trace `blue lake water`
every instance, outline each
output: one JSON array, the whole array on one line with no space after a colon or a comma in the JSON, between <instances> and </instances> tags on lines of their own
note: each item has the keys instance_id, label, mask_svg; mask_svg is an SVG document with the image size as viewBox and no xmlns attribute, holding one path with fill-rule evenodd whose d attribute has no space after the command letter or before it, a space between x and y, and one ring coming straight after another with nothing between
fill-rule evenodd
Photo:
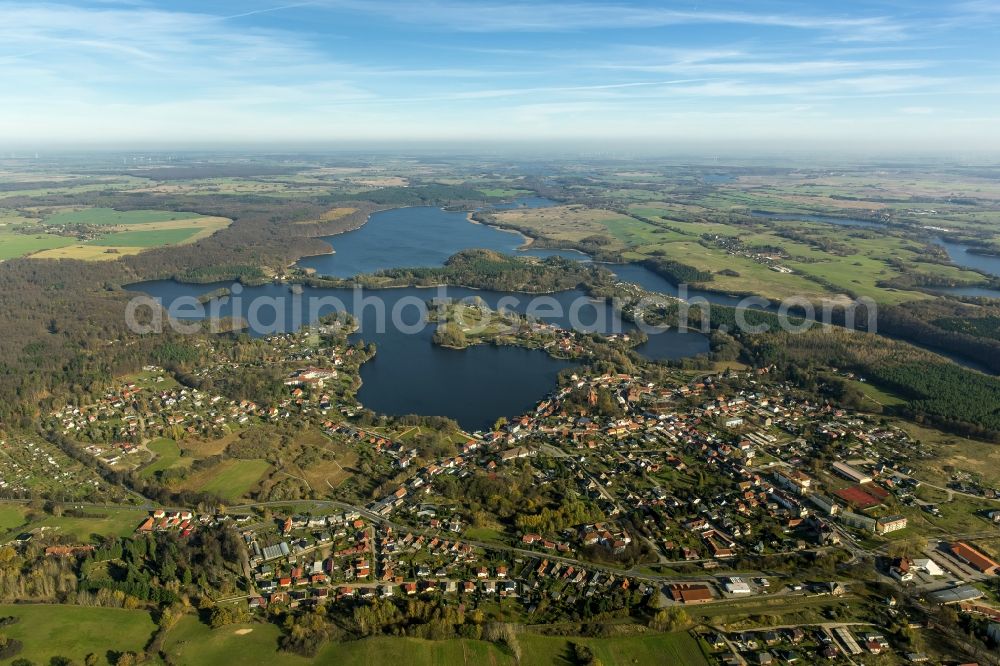
<instances>
[{"instance_id":1,"label":"blue lake water","mask_svg":"<svg viewBox=\"0 0 1000 666\"><path fill-rule=\"evenodd\" d=\"M286 284L243 288L237 284L232 297L219 307L219 315L255 319L255 336L295 330L335 310L352 312L359 320L360 328L352 339L376 343L376 357L361 367L363 385L357 396L363 405L380 413L398 415L414 413L449 416L469 430L487 428L499 417L522 414L553 388L559 371L575 363L552 358L545 351L480 345L461 350L446 349L431 343L435 325L421 325L425 314L419 305L443 293L435 289L408 288L367 290L305 288L297 295ZM580 323L587 331L612 332L633 330L617 318L610 304L589 300L583 292L574 290L547 295L538 300L529 295L449 287L443 294L452 299L481 298L488 306L536 315L541 320L568 328ZM709 351L708 339L699 333L672 330L653 335L637 351L653 360L684 358ZM130 289L151 295L167 307L179 304L182 297L194 298L221 287L234 287L228 283L193 285L164 280L134 284ZM328 299L322 307L317 299Z\"/></svg>"},{"instance_id":2,"label":"blue lake water","mask_svg":"<svg viewBox=\"0 0 1000 666\"><path fill-rule=\"evenodd\" d=\"M1000 290L983 287L952 287L950 288L940 288L934 289L935 292L957 296L980 297L1000 299Z\"/></svg>"},{"instance_id":3,"label":"blue lake water","mask_svg":"<svg viewBox=\"0 0 1000 666\"><path fill-rule=\"evenodd\" d=\"M632 263L624 264L603 264L622 281L636 284L648 291L680 298L681 294L677 285L660 275L640 264ZM743 296L732 295L687 287L683 297L687 300L694 298L703 299L709 303L731 307L737 307L741 305L758 309L776 309L753 301L748 301Z\"/></svg>"},{"instance_id":4,"label":"blue lake water","mask_svg":"<svg viewBox=\"0 0 1000 666\"><path fill-rule=\"evenodd\" d=\"M322 238L334 248L334 253L304 258L298 262L298 267L314 269L319 275L347 278L380 270L401 267L439 267L456 252L472 248L483 248L518 256L532 256L537 257L560 256L578 260L588 260L586 255L570 250L533 248L525 245L527 241L521 234L471 222L466 212L452 212L433 207L412 207L384 211L373 214L366 224L358 229L332 236ZM535 197L536 208L544 200Z\"/></svg>"},{"instance_id":5,"label":"blue lake water","mask_svg":"<svg viewBox=\"0 0 1000 666\"><path fill-rule=\"evenodd\" d=\"M830 216L811 214L793 214L777 213L758 210L754 210L751 215L778 221L801 221L831 224L839 226L864 228L885 229L885 225L871 220L844 218Z\"/></svg>"},{"instance_id":6,"label":"blue lake water","mask_svg":"<svg viewBox=\"0 0 1000 666\"><path fill-rule=\"evenodd\" d=\"M376 357L362 366L359 399L367 408L390 415L416 413L451 417L468 430L488 428L497 417L521 414L555 386L556 374L574 363L556 359L539 350L481 345L461 350L444 349L431 342L435 326L421 323L425 313L418 305L439 295L435 289L403 288L365 291L358 296L354 290L305 288L297 295L285 284L245 288L237 285L239 300L231 299L220 310L219 315L258 319L256 335L292 331L336 309L353 313L361 325L353 339L376 343ZM559 256L588 261L587 255L569 250L519 249L525 241L521 235L470 222L465 214L428 206L378 212L360 229L327 238L336 253L303 259L298 265L315 269L320 274L346 278L387 268L441 266L453 253L470 248L486 248L515 255ZM529 295L448 287L446 294L450 299L480 298L492 309L501 307L524 314L533 302L535 317L566 328L581 328L606 333L634 330L618 319L609 304L589 300L583 292L573 290L545 296L540 302ZM670 330L654 334L636 351L652 360L679 359L709 352L708 339L699 333ZM182 297L196 297L230 284L191 285L167 280L136 284L130 288L150 294L168 307ZM652 292L679 297L678 286L639 264L606 265L623 281L633 282ZM702 298L716 305L737 306L742 298L690 288L685 296ZM871 227L877 223L810 216L790 216L794 219ZM510 207L552 205L548 199L530 198L511 203ZM309 308L320 297L337 300L323 307ZM401 319L393 325L391 312L400 312Z\"/></svg>"},{"instance_id":7,"label":"blue lake water","mask_svg":"<svg viewBox=\"0 0 1000 666\"><path fill-rule=\"evenodd\" d=\"M979 271L993 276L1000 277L1000 256L978 254L970 251L971 247L963 244L937 239L935 242L946 250L952 262L963 267ZM996 295L996 290L991 290Z\"/></svg>"}]
</instances>

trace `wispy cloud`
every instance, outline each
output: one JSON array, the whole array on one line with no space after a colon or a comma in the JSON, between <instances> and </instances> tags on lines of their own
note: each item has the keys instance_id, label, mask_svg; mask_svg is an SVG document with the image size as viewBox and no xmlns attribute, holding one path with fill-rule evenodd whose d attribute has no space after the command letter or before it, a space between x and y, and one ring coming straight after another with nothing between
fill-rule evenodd
<instances>
[{"instance_id":1,"label":"wispy cloud","mask_svg":"<svg viewBox=\"0 0 1000 666\"><path fill-rule=\"evenodd\" d=\"M451 30L470 32L556 32L589 29L645 29L684 24L720 24L786 28L828 32L845 41L883 41L901 39L905 34L906 26L900 21L884 16L859 17L738 11L682 10L647 5L579 2L482 2L472 3L431 1L418 3L398 3L381 0L318 0L329 7L378 14L390 20L445 27Z\"/></svg>"},{"instance_id":2,"label":"wispy cloud","mask_svg":"<svg viewBox=\"0 0 1000 666\"><path fill-rule=\"evenodd\" d=\"M770 133L775 136L828 132L877 117L904 120L898 128L938 126L954 118L989 117L1000 104L993 45L967 45L964 30L950 40L927 38L938 26L925 21L917 41L912 15L842 15L806 4L779 12L762 10L762 0L722 9L676 9L652 0L433 1L421 4L383 0L216 0L182 12L151 0L0 0L0 141L26 136L71 139L75 137L185 137L196 139L347 137L532 137ZM994 21L990 7L966 2L963 17L980 10L983 23Z\"/></svg>"}]
</instances>

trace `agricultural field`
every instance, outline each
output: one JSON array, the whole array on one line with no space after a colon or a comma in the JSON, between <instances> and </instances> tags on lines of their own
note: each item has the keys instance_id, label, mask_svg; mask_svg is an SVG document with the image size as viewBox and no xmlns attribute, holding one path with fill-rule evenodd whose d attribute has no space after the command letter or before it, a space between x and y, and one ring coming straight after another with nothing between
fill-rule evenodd
<instances>
[{"instance_id":1,"label":"agricultural field","mask_svg":"<svg viewBox=\"0 0 1000 666\"><path fill-rule=\"evenodd\" d=\"M18 618L17 622L3 627L4 634L23 643L23 649L16 658L26 659L35 664L64 663L83 664L88 655L94 654L99 665L116 663L117 655L123 652L141 652L156 628L149 612L139 610L42 604L14 605L0 605L0 616L11 616ZM57 657L68 661L56 662Z\"/></svg>"},{"instance_id":2,"label":"agricultural field","mask_svg":"<svg viewBox=\"0 0 1000 666\"><path fill-rule=\"evenodd\" d=\"M38 220L6 212L0 223L0 260L23 256L48 259L74 259L96 261L117 259L121 256L135 254L149 248L191 243L211 235L231 224L231 219L200 215L196 213L146 210L130 211L119 211L107 208L83 208L56 212L45 217L40 226ZM47 211L40 209L30 214L42 215ZM52 228L47 234L44 228ZM19 228L27 233L18 233Z\"/></svg>"},{"instance_id":3,"label":"agricultural field","mask_svg":"<svg viewBox=\"0 0 1000 666\"><path fill-rule=\"evenodd\" d=\"M60 214L47 219L45 223L52 224L51 220L63 216L70 216L68 221L64 221L59 224L93 224L113 227L114 231L89 240L37 253L35 258L63 258L89 260L110 260L122 255L134 254L148 248L187 244L207 237L228 226L232 222L226 218L203 216L187 213L168 213L157 211L129 211L123 214L115 210L110 218L90 213L94 208L83 211ZM93 222L83 220L105 220ZM72 217L82 214L82 218Z\"/></svg>"},{"instance_id":4,"label":"agricultural field","mask_svg":"<svg viewBox=\"0 0 1000 666\"><path fill-rule=\"evenodd\" d=\"M822 207L808 209L766 194L715 190L691 203L648 202L627 207L634 218L609 211L575 205L498 212L492 216L495 222L550 241L575 244L590 236L604 236L613 240L602 248L620 251L623 259L636 262L655 255L674 260L714 274L713 279L697 286L725 293L751 293L775 300L799 295L813 300L866 297L889 305L929 297L925 292L889 286L904 276L946 284L982 285L988 281L981 273L951 265L928 250L929 238L915 239L911 232L896 228L870 229L843 226L808 220L773 220L761 217L755 222L736 225L717 220L730 210L746 215L750 210L765 209L783 213L834 212ZM781 258L761 258L776 254Z\"/></svg>"},{"instance_id":5,"label":"agricultural field","mask_svg":"<svg viewBox=\"0 0 1000 666\"><path fill-rule=\"evenodd\" d=\"M532 236L545 238L550 240L576 243L590 236L612 234L619 242L619 249L628 246L619 236L625 236L627 230L642 224L624 215L606 210L588 208L580 205L527 209L518 209L498 212L493 216L499 225L519 229Z\"/></svg>"},{"instance_id":6,"label":"agricultural field","mask_svg":"<svg viewBox=\"0 0 1000 666\"><path fill-rule=\"evenodd\" d=\"M74 243L76 239L50 234L29 234L9 233L0 231L0 260L10 259L52 249L65 247Z\"/></svg>"},{"instance_id":7,"label":"agricultural field","mask_svg":"<svg viewBox=\"0 0 1000 666\"><path fill-rule=\"evenodd\" d=\"M45 218L44 223L51 226L78 225L122 226L181 220L188 220L201 217L198 213L145 210L138 210L120 211L108 208L84 208L81 209L56 213Z\"/></svg>"}]
</instances>

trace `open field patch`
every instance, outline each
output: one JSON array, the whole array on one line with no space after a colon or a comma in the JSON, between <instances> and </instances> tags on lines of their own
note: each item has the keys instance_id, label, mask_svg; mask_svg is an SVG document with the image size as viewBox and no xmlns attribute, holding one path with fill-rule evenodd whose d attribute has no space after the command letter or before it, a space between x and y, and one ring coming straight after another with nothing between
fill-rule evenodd
<instances>
[{"instance_id":1,"label":"open field patch","mask_svg":"<svg viewBox=\"0 0 1000 666\"><path fill-rule=\"evenodd\" d=\"M71 245L77 241L73 238L47 234L24 234L0 232L0 260L9 259L22 256L30 255L37 252Z\"/></svg>"},{"instance_id":2,"label":"open field patch","mask_svg":"<svg viewBox=\"0 0 1000 666\"><path fill-rule=\"evenodd\" d=\"M164 438L159 438L147 444L147 448L157 456L149 465L142 469L140 475L144 477L150 477L159 472L174 467L179 462L181 453L180 447L172 440Z\"/></svg>"},{"instance_id":3,"label":"open field patch","mask_svg":"<svg viewBox=\"0 0 1000 666\"><path fill-rule=\"evenodd\" d=\"M24 524L26 519L27 507L22 504L0 504L0 535L14 530Z\"/></svg>"},{"instance_id":4,"label":"open field patch","mask_svg":"<svg viewBox=\"0 0 1000 666\"><path fill-rule=\"evenodd\" d=\"M15 616L18 621L3 628L4 635L23 642L23 649L17 657L38 664L56 663L55 658L63 658L73 663L83 664L88 654L96 655L96 664L113 664L119 652L141 652L156 628L149 612L138 610L46 604L24 604L20 605L0 605L0 616Z\"/></svg>"},{"instance_id":5,"label":"open field patch","mask_svg":"<svg viewBox=\"0 0 1000 666\"><path fill-rule=\"evenodd\" d=\"M188 239L199 230L194 227L159 230L133 230L114 233L108 236L90 241L88 244L105 247L131 247L146 248L180 244Z\"/></svg>"},{"instance_id":6,"label":"open field patch","mask_svg":"<svg viewBox=\"0 0 1000 666\"><path fill-rule=\"evenodd\" d=\"M117 226L198 218L202 216L197 213L187 212L140 210L120 211L108 208L86 208L77 210L57 213L46 218L45 223L51 225L69 225L73 224L88 225Z\"/></svg>"},{"instance_id":7,"label":"open field patch","mask_svg":"<svg viewBox=\"0 0 1000 666\"><path fill-rule=\"evenodd\" d=\"M28 530L42 529L46 531L68 536L79 543L87 543L91 541L91 535L112 536L122 537L131 535L148 513L140 510L91 508L86 510L86 515L81 517L68 515L56 516L48 516L27 525L21 529Z\"/></svg>"},{"instance_id":8,"label":"open field patch","mask_svg":"<svg viewBox=\"0 0 1000 666\"><path fill-rule=\"evenodd\" d=\"M603 638L546 636L525 634L519 636L523 654L521 663L540 666L547 666L567 663L567 656L570 652L570 642L585 645L593 651L594 657L602 663L611 666L622 666L634 664L676 664L680 666L700 666L708 663L696 640L689 633L658 633L654 634Z\"/></svg>"},{"instance_id":9,"label":"open field patch","mask_svg":"<svg viewBox=\"0 0 1000 666\"><path fill-rule=\"evenodd\" d=\"M581 205L569 205L527 209L517 209L495 213L493 217L500 226L513 227L529 235L556 241L577 242L594 235L610 236L614 233L612 227L619 232L628 225L641 225L641 222L615 212L605 210L588 208Z\"/></svg>"},{"instance_id":10,"label":"open field patch","mask_svg":"<svg viewBox=\"0 0 1000 666\"><path fill-rule=\"evenodd\" d=\"M226 499L238 499L245 496L260 480L269 468L269 464L263 460L241 460L231 459L225 460L214 466L194 474L184 482L184 487L188 489L211 493Z\"/></svg>"},{"instance_id":11,"label":"open field patch","mask_svg":"<svg viewBox=\"0 0 1000 666\"><path fill-rule=\"evenodd\" d=\"M168 213L164 215L195 215L191 217L158 219L154 216L134 215L136 221L116 223L108 222L99 225L108 226L110 233L85 241L54 235L40 235L42 239L47 238L56 239L48 242L47 249L37 252L34 257L47 259L112 260L124 255L135 254L149 248L187 244L208 237L232 223L227 218L178 213ZM46 222L60 217L88 213L96 208L57 214L49 218ZM129 211L133 213L159 213L159 211ZM3 246L0 240L0 254ZM78 224L94 224L82 222Z\"/></svg>"},{"instance_id":12,"label":"open field patch","mask_svg":"<svg viewBox=\"0 0 1000 666\"><path fill-rule=\"evenodd\" d=\"M357 211L357 209L352 207L335 207L325 212L321 217L322 220L329 221L340 219Z\"/></svg>"},{"instance_id":13,"label":"open field patch","mask_svg":"<svg viewBox=\"0 0 1000 666\"><path fill-rule=\"evenodd\" d=\"M109 261L117 259L123 256L137 254L143 251L143 247L115 247L92 245L82 245L78 244L59 248L46 250L34 254L32 258L49 259L70 259L90 261Z\"/></svg>"}]
</instances>

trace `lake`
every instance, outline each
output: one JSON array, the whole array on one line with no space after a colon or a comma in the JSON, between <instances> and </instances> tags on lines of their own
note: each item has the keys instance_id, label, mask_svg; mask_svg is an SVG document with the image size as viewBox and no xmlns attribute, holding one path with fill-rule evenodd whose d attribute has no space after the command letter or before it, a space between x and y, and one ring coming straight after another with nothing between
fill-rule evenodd
<instances>
[{"instance_id":1,"label":"lake","mask_svg":"<svg viewBox=\"0 0 1000 666\"><path fill-rule=\"evenodd\" d=\"M349 311L359 319L360 330L351 339L376 343L376 357L362 366L360 373L363 384L357 396L363 405L378 412L393 415L415 413L452 417L466 430L486 429L500 416L511 416L523 413L554 388L558 372L577 363L553 358L541 350L480 345L460 350L445 349L431 343L435 325L420 325L425 315L418 305L443 294L455 299L480 298L493 309L501 307L524 314L533 305L540 320L569 328L577 318L584 329L602 332L630 331L633 327L617 319L610 304L594 301L577 289L533 299L531 295L460 288L435 289L403 288L358 291L350 289L305 288L297 295L287 285L274 284L248 288L228 283L187 284L164 280L130 285L130 289L148 294L168 307L223 287L231 287L235 296L218 309L221 316L237 315L254 322L253 336L293 331L335 310ZM677 359L709 351L708 338L698 333L672 330L653 335L637 351L652 360ZM399 314L398 322L391 319L393 311Z\"/></svg>"},{"instance_id":2,"label":"lake","mask_svg":"<svg viewBox=\"0 0 1000 666\"><path fill-rule=\"evenodd\" d=\"M970 251L972 247L961 243L951 242L939 238L934 241L946 250L952 262L960 266L982 272L1000 278L1000 256L978 254ZM996 290L991 290L996 295Z\"/></svg>"},{"instance_id":3,"label":"lake","mask_svg":"<svg viewBox=\"0 0 1000 666\"><path fill-rule=\"evenodd\" d=\"M483 248L518 256L532 256L537 257L560 256L576 260L590 260L586 255L572 250L533 248L525 245L528 240L521 234L471 222L466 212L453 212L434 207L412 207L383 211L373 214L365 225L357 229L321 239L334 247L334 253L303 258L296 266L313 269L320 275L347 278L386 269L402 267L439 267L456 252L472 248ZM531 198L516 201L533 203L530 207L540 207L547 199Z\"/></svg>"},{"instance_id":4,"label":"lake","mask_svg":"<svg viewBox=\"0 0 1000 666\"><path fill-rule=\"evenodd\" d=\"M677 285L643 265L635 263L625 264L602 264L609 270L615 274L621 281L634 283L649 291L680 298L680 293ZM745 298L740 296L698 289L688 286L685 295L685 301L694 298L701 298L712 304L734 307L741 305ZM757 309L778 310L771 306L753 305L746 306Z\"/></svg>"},{"instance_id":5,"label":"lake","mask_svg":"<svg viewBox=\"0 0 1000 666\"><path fill-rule=\"evenodd\" d=\"M752 210L751 215L777 221L803 221L837 225L839 226L863 228L886 229L885 225L871 220L844 218L830 216L811 214L795 214L777 213L759 210Z\"/></svg>"},{"instance_id":6,"label":"lake","mask_svg":"<svg viewBox=\"0 0 1000 666\"><path fill-rule=\"evenodd\" d=\"M978 297L983 297L987 298L1000 299L1000 290L983 287L948 287L944 288L936 288L932 290L937 293L946 294L957 296Z\"/></svg>"}]
</instances>

